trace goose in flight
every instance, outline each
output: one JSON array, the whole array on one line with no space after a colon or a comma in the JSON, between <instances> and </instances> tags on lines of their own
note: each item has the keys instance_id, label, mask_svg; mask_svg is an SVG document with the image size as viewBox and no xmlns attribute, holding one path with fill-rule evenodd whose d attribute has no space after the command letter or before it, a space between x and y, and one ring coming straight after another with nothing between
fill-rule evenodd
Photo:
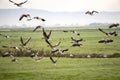
<instances>
[{"instance_id":1,"label":"goose in flight","mask_svg":"<svg viewBox=\"0 0 120 80\"><path fill-rule=\"evenodd\" d=\"M23 18L27 18L27 21L31 20L31 18L30 14L22 14L19 19L20 22Z\"/></svg>"},{"instance_id":2,"label":"goose in flight","mask_svg":"<svg viewBox=\"0 0 120 80\"><path fill-rule=\"evenodd\" d=\"M54 65L58 60L59 58L58 56L56 60L54 60L51 56L50 59Z\"/></svg>"},{"instance_id":3,"label":"goose in flight","mask_svg":"<svg viewBox=\"0 0 120 80\"><path fill-rule=\"evenodd\" d=\"M47 20L44 19L39 17L33 17L33 19L35 19L43 21L43 22Z\"/></svg>"},{"instance_id":4,"label":"goose in flight","mask_svg":"<svg viewBox=\"0 0 120 80\"><path fill-rule=\"evenodd\" d=\"M26 46L31 39L31 37L29 38L24 42L22 37L22 35L20 39L21 43L21 46L24 47Z\"/></svg>"},{"instance_id":5,"label":"goose in flight","mask_svg":"<svg viewBox=\"0 0 120 80\"><path fill-rule=\"evenodd\" d=\"M113 36L111 35L117 36L119 34L115 31L109 32L108 33L99 28L97 29L103 33L108 36Z\"/></svg>"},{"instance_id":6,"label":"goose in flight","mask_svg":"<svg viewBox=\"0 0 120 80\"><path fill-rule=\"evenodd\" d=\"M99 40L98 43L102 43L107 44L113 42L113 40L111 39L101 39L103 40Z\"/></svg>"},{"instance_id":7,"label":"goose in flight","mask_svg":"<svg viewBox=\"0 0 120 80\"><path fill-rule=\"evenodd\" d=\"M40 26L36 26L36 28L32 31L35 32L38 28L42 28L42 26L38 25Z\"/></svg>"},{"instance_id":8,"label":"goose in flight","mask_svg":"<svg viewBox=\"0 0 120 80\"><path fill-rule=\"evenodd\" d=\"M116 28L120 25L118 23L116 24L112 24L108 27L111 28L116 27Z\"/></svg>"},{"instance_id":9,"label":"goose in flight","mask_svg":"<svg viewBox=\"0 0 120 80\"><path fill-rule=\"evenodd\" d=\"M100 13L97 11L93 11L95 10L91 11L92 12L88 11L84 13L86 14L93 15L95 13Z\"/></svg>"},{"instance_id":10,"label":"goose in flight","mask_svg":"<svg viewBox=\"0 0 120 80\"><path fill-rule=\"evenodd\" d=\"M48 34L45 32L44 28L42 28L43 34L45 40L49 40L52 30L50 30Z\"/></svg>"},{"instance_id":11,"label":"goose in flight","mask_svg":"<svg viewBox=\"0 0 120 80\"><path fill-rule=\"evenodd\" d=\"M72 30L71 32L72 32L77 35L79 36L81 34L76 31Z\"/></svg>"},{"instance_id":12,"label":"goose in flight","mask_svg":"<svg viewBox=\"0 0 120 80\"><path fill-rule=\"evenodd\" d=\"M77 43L83 41L82 37L81 39L75 39L72 37L71 36L72 41L77 42Z\"/></svg>"},{"instance_id":13,"label":"goose in flight","mask_svg":"<svg viewBox=\"0 0 120 80\"><path fill-rule=\"evenodd\" d=\"M9 0L10 2L19 7L21 7L21 5L22 5L28 1L28 0L25 1L20 3L13 2L12 0Z\"/></svg>"}]
</instances>

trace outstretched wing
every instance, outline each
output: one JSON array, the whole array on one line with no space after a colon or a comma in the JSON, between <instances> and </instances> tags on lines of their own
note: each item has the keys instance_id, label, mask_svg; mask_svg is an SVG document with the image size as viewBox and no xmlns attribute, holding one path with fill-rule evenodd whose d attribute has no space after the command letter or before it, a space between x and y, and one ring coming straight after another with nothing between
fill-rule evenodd
<instances>
[{"instance_id":1,"label":"outstretched wing","mask_svg":"<svg viewBox=\"0 0 120 80\"><path fill-rule=\"evenodd\" d=\"M10 2L16 4L16 3L10 0L9 0Z\"/></svg>"},{"instance_id":2,"label":"outstretched wing","mask_svg":"<svg viewBox=\"0 0 120 80\"><path fill-rule=\"evenodd\" d=\"M27 2L28 0L25 1L18 4L20 4L21 5Z\"/></svg>"},{"instance_id":3,"label":"outstretched wing","mask_svg":"<svg viewBox=\"0 0 120 80\"><path fill-rule=\"evenodd\" d=\"M98 30L107 35L108 33L99 28L98 29Z\"/></svg>"},{"instance_id":4,"label":"outstretched wing","mask_svg":"<svg viewBox=\"0 0 120 80\"><path fill-rule=\"evenodd\" d=\"M37 30L39 28L41 28L41 26L37 26L33 31L33 32Z\"/></svg>"},{"instance_id":5,"label":"outstretched wing","mask_svg":"<svg viewBox=\"0 0 120 80\"><path fill-rule=\"evenodd\" d=\"M94 11L93 9L92 13L100 13L98 11Z\"/></svg>"},{"instance_id":6,"label":"outstretched wing","mask_svg":"<svg viewBox=\"0 0 120 80\"><path fill-rule=\"evenodd\" d=\"M24 45L24 44L23 40L22 35L20 39L22 45Z\"/></svg>"},{"instance_id":7,"label":"outstretched wing","mask_svg":"<svg viewBox=\"0 0 120 80\"><path fill-rule=\"evenodd\" d=\"M31 39L31 38L32 37L28 38L26 42L24 44L26 45Z\"/></svg>"},{"instance_id":8,"label":"outstretched wing","mask_svg":"<svg viewBox=\"0 0 120 80\"><path fill-rule=\"evenodd\" d=\"M23 18L24 16L25 18L25 15L21 15L21 18L20 16L19 20L20 22Z\"/></svg>"}]
</instances>

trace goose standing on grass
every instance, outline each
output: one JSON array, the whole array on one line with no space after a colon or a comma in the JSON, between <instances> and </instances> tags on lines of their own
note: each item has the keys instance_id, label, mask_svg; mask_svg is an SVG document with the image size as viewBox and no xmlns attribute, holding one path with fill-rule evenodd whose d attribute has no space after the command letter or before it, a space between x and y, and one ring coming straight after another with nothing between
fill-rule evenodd
<instances>
[{"instance_id":1,"label":"goose standing on grass","mask_svg":"<svg viewBox=\"0 0 120 80\"><path fill-rule=\"evenodd\" d=\"M27 21L31 20L31 18L30 14L22 14L19 19L20 22L23 18L27 18Z\"/></svg>"},{"instance_id":2,"label":"goose standing on grass","mask_svg":"<svg viewBox=\"0 0 120 80\"><path fill-rule=\"evenodd\" d=\"M9 0L10 2L19 7L21 7L21 5L25 4L28 0L25 1L20 3L13 2L12 0Z\"/></svg>"},{"instance_id":3,"label":"goose standing on grass","mask_svg":"<svg viewBox=\"0 0 120 80\"><path fill-rule=\"evenodd\" d=\"M95 13L100 13L97 11L93 11L95 10L91 11L92 12L88 11L84 13L86 14L93 15Z\"/></svg>"},{"instance_id":4,"label":"goose standing on grass","mask_svg":"<svg viewBox=\"0 0 120 80\"><path fill-rule=\"evenodd\" d=\"M8 52L4 52L6 53L2 54L2 57L9 57L10 55L10 53Z\"/></svg>"}]
</instances>

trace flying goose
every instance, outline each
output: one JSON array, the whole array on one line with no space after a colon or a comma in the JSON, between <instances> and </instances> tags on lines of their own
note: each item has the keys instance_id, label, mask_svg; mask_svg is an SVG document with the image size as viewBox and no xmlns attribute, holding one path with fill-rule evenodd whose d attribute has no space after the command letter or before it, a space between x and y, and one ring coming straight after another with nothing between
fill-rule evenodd
<instances>
[{"instance_id":1,"label":"flying goose","mask_svg":"<svg viewBox=\"0 0 120 80\"><path fill-rule=\"evenodd\" d=\"M113 40L111 39L101 39L103 40L99 40L98 43L102 43L107 44L113 42Z\"/></svg>"},{"instance_id":2,"label":"flying goose","mask_svg":"<svg viewBox=\"0 0 120 80\"><path fill-rule=\"evenodd\" d=\"M31 20L31 18L30 14L22 14L19 19L20 22L24 17L27 18L27 21Z\"/></svg>"},{"instance_id":3,"label":"flying goose","mask_svg":"<svg viewBox=\"0 0 120 80\"><path fill-rule=\"evenodd\" d=\"M12 0L9 0L10 2L19 7L21 7L21 5L22 5L28 1L28 0L25 1L20 3L13 2Z\"/></svg>"},{"instance_id":4,"label":"flying goose","mask_svg":"<svg viewBox=\"0 0 120 80\"><path fill-rule=\"evenodd\" d=\"M33 19L35 19L43 21L43 22L47 20L44 19L39 17L33 17Z\"/></svg>"},{"instance_id":5,"label":"flying goose","mask_svg":"<svg viewBox=\"0 0 120 80\"><path fill-rule=\"evenodd\" d=\"M70 31L79 36L81 34L77 32L78 31L72 30Z\"/></svg>"},{"instance_id":6,"label":"flying goose","mask_svg":"<svg viewBox=\"0 0 120 80\"><path fill-rule=\"evenodd\" d=\"M71 36L72 41L77 42L77 43L83 41L82 37L81 39L75 39L72 37Z\"/></svg>"},{"instance_id":7,"label":"flying goose","mask_svg":"<svg viewBox=\"0 0 120 80\"><path fill-rule=\"evenodd\" d=\"M116 27L116 28L120 25L118 23L116 24L112 24L108 27L111 28Z\"/></svg>"},{"instance_id":8,"label":"flying goose","mask_svg":"<svg viewBox=\"0 0 120 80\"><path fill-rule=\"evenodd\" d=\"M44 38L46 39L44 40L49 40L52 30L49 30L51 31L47 34L44 29L43 27L42 29Z\"/></svg>"},{"instance_id":9,"label":"flying goose","mask_svg":"<svg viewBox=\"0 0 120 80\"><path fill-rule=\"evenodd\" d=\"M50 59L54 65L58 60L59 58L58 56L56 60L54 60L51 56Z\"/></svg>"},{"instance_id":10,"label":"flying goose","mask_svg":"<svg viewBox=\"0 0 120 80\"><path fill-rule=\"evenodd\" d=\"M93 15L95 13L100 13L97 11L93 11L95 10L91 11L92 12L88 11L84 13L86 14Z\"/></svg>"},{"instance_id":11,"label":"flying goose","mask_svg":"<svg viewBox=\"0 0 120 80\"><path fill-rule=\"evenodd\" d=\"M24 47L26 46L31 39L31 37L29 38L24 42L22 37L22 35L20 39L21 43L21 46Z\"/></svg>"},{"instance_id":12,"label":"flying goose","mask_svg":"<svg viewBox=\"0 0 120 80\"><path fill-rule=\"evenodd\" d=\"M37 26L36 27L33 31L33 32L37 30L38 28L42 28L43 27L39 25Z\"/></svg>"}]
</instances>

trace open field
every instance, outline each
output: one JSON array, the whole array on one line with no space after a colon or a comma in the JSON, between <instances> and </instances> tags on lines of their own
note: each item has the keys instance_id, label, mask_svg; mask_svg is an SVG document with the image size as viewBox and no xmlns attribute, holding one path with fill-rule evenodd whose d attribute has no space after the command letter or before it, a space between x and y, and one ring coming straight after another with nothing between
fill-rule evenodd
<instances>
[{"instance_id":1,"label":"open field","mask_svg":"<svg viewBox=\"0 0 120 80\"><path fill-rule=\"evenodd\" d=\"M0 57L0 80L120 80L120 58L80 58L60 58L60 59L56 65L52 64L49 58L44 58L39 62L35 62L34 59L33 59L29 57L21 57L17 58L20 60L17 62L12 62L11 63L10 58L4 58Z\"/></svg>"},{"instance_id":2,"label":"open field","mask_svg":"<svg viewBox=\"0 0 120 80\"><path fill-rule=\"evenodd\" d=\"M51 39L52 44L56 44L57 42L61 41L61 42L60 46L57 47L63 49L68 47L69 51L64 53L81 54L117 54L115 53L120 54L120 37L119 33L120 33L120 29L116 29L117 30L118 32L118 36L116 37L112 36L108 37L114 40L114 42L109 45L102 44L98 43L99 40L107 37L102 33L96 29L83 29L75 28L71 29L73 28L68 29L68 31L73 30L75 30L80 33L80 36L78 36L72 33L73 32L69 32L67 33L63 32L63 30L67 30L67 28L63 29L65 28L60 29L62 28L54 29L48 28L47 31L49 30L53 30L52 32ZM43 38L42 40L43 35L42 37L42 31L40 29L35 32L32 32L32 29L30 30L21 29L21 30L2 31L0 31L1 34L12 36L12 37L8 39L4 37L0 36L0 53L3 53L7 51L13 51L13 49L4 48L2 47L3 45L10 46L16 46L20 47L20 38L22 35L23 39L26 39L30 37L32 38L28 44L27 46L31 48L33 49L31 50L38 50L43 52L44 53L50 53L51 49L50 49L44 40ZM72 42L71 37L78 38L83 38L84 41L82 42L83 46L84 47L71 47L72 43L70 42ZM115 29L107 29L103 29L107 32L114 31Z\"/></svg>"}]
</instances>

